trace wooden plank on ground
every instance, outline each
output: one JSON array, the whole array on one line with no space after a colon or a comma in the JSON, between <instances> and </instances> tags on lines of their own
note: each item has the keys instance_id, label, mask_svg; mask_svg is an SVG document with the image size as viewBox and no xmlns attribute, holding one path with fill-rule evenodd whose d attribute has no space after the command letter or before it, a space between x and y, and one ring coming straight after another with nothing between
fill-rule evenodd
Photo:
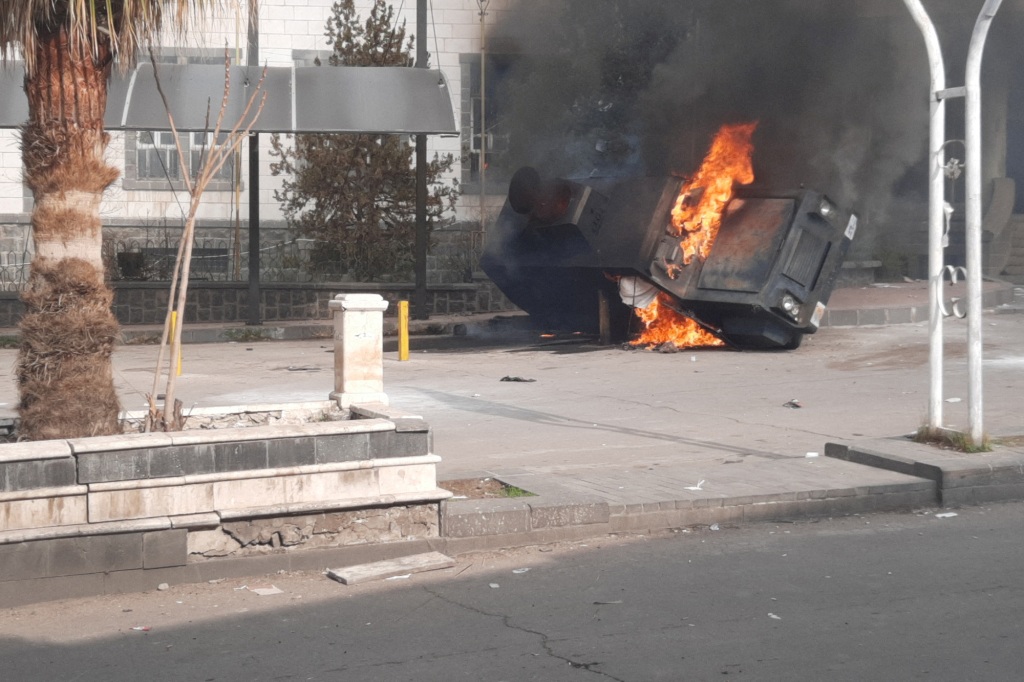
<instances>
[{"instance_id":1,"label":"wooden plank on ground","mask_svg":"<svg viewBox=\"0 0 1024 682\"><path fill-rule=\"evenodd\" d=\"M431 552L394 559L335 569L328 570L327 576L344 584L350 585L426 571L449 568L455 565L454 559L438 552Z\"/></svg>"}]
</instances>

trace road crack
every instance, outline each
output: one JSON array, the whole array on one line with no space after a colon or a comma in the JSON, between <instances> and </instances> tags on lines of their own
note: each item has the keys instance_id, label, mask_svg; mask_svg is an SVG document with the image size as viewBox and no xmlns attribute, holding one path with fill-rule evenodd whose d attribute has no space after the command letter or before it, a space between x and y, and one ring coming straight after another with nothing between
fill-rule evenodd
<instances>
[{"instance_id":1,"label":"road crack","mask_svg":"<svg viewBox=\"0 0 1024 682\"><path fill-rule=\"evenodd\" d=\"M487 617L501 619L503 626L509 629L535 636L540 640L540 646L550 658L562 661L575 669L583 670L616 682L626 682L626 681L598 669L603 663L599 661L585 662L576 660L555 652L552 646L550 637L546 633L514 623L510 615L492 612L458 601L429 588L423 589L436 598L456 607Z\"/></svg>"}]
</instances>

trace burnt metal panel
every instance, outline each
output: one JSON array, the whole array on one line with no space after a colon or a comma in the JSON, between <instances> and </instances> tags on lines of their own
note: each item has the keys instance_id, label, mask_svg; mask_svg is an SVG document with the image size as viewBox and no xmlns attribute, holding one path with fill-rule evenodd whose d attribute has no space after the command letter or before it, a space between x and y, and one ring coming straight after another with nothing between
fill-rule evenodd
<instances>
[{"instance_id":1,"label":"burnt metal panel","mask_svg":"<svg viewBox=\"0 0 1024 682\"><path fill-rule=\"evenodd\" d=\"M795 210L795 200L786 198L748 199L739 198L732 200L723 216L720 229L710 254L703 266L698 283L699 288L754 293L760 291L767 283L775 262L774 256L779 250Z\"/></svg>"}]
</instances>

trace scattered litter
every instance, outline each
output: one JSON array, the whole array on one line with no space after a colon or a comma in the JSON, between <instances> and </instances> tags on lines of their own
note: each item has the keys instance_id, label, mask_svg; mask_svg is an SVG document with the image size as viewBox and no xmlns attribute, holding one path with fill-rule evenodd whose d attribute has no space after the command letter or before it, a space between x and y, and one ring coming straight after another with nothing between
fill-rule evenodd
<instances>
[{"instance_id":1,"label":"scattered litter","mask_svg":"<svg viewBox=\"0 0 1024 682\"><path fill-rule=\"evenodd\" d=\"M473 395L472 393L472 397L476 398L481 396L482 395L478 393L474 393Z\"/></svg>"},{"instance_id":2,"label":"scattered litter","mask_svg":"<svg viewBox=\"0 0 1024 682\"><path fill-rule=\"evenodd\" d=\"M779 616L773 613L768 613L768 616L772 619L778 620L782 620L783 619Z\"/></svg>"},{"instance_id":3,"label":"scattered litter","mask_svg":"<svg viewBox=\"0 0 1024 682\"><path fill-rule=\"evenodd\" d=\"M801 403L795 398L783 404L783 407L794 409L802 408Z\"/></svg>"},{"instance_id":4,"label":"scattered litter","mask_svg":"<svg viewBox=\"0 0 1024 682\"><path fill-rule=\"evenodd\" d=\"M405 580L410 578L412 574L403 574L405 575L392 576L385 579L386 581Z\"/></svg>"},{"instance_id":5,"label":"scattered litter","mask_svg":"<svg viewBox=\"0 0 1024 682\"><path fill-rule=\"evenodd\" d=\"M935 514L935 518L950 518L958 516L958 514L954 512L944 512L946 513L941 513Z\"/></svg>"},{"instance_id":6,"label":"scattered litter","mask_svg":"<svg viewBox=\"0 0 1024 682\"><path fill-rule=\"evenodd\" d=\"M305 366L291 366L287 367L287 371L292 372L316 372L321 371L320 367L307 365Z\"/></svg>"},{"instance_id":7,"label":"scattered litter","mask_svg":"<svg viewBox=\"0 0 1024 682\"><path fill-rule=\"evenodd\" d=\"M283 590L272 585L268 588L256 588L249 590L260 596L270 596L284 593Z\"/></svg>"},{"instance_id":8,"label":"scattered litter","mask_svg":"<svg viewBox=\"0 0 1024 682\"><path fill-rule=\"evenodd\" d=\"M497 589L501 586L497 583L490 583L489 586L492 589Z\"/></svg>"},{"instance_id":9,"label":"scattered litter","mask_svg":"<svg viewBox=\"0 0 1024 682\"><path fill-rule=\"evenodd\" d=\"M517 382L528 383L535 382L535 379L519 377L520 376L505 376L499 380L505 382Z\"/></svg>"},{"instance_id":10,"label":"scattered litter","mask_svg":"<svg viewBox=\"0 0 1024 682\"><path fill-rule=\"evenodd\" d=\"M702 486L706 481L703 479L701 479L696 486L689 486L685 487L686 490L697 491L702 491Z\"/></svg>"},{"instance_id":11,"label":"scattered litter","mask_svg":"<svg viewBox=\"0 0 1024 682\"><path fill-rule=\"evenodd\" d=\"M690 357L691 362L696 362L697 360L697 356L695 355L691 355L691 359Z\"/></svg>"},{"instance_id":12,"label":"scattered litter","mask_svg":"<svg viewBox=\"0 0 1024 682\"><path fill-rule=\"evenodd\" d=\"M529 568L523 567L525 568L519 568L511 570L513 574L522 574L527 572L531 569Z\"/></svg>"},{"instance_id":13,"label":"scattered litter","mask_svg":"<svg viewBox=\"0 0 1024 682\"><path fill-rule=\"evenodd\" d=\"M243 586L233 588L234 591L248 590L248 586L246 585L241 585Z\"/></svg>"},{"instance_id":14,"label":"scattered litter","mask_svg":"<svg viewBox=\"0 0 1024 682\"><path fill-rule=\"evenodd\" d=\"M468 496L462 495L457 495L459 496L454 496L451 498L449 499L455 500L464 499L468 499Z\"/></svg>"},{"instance_id":15,"label":"scattered litter","mask_svg":"<svg viewBox=\"0 0 1024 682\"><path fill-rule=\"evenodd\" d=\"M375 580L381 580L410 573L449 568L455 565L455 560L438 552L429 552L404 557L343 568L328 570L326 574L329 578L348 585Z\"/></svg>"},{"instance_id":16,"label":"scattered litter","mask_svg":"<svg viewBox=\"0 0 1024 682\"><path fill-rule=\"evenodd\" d=\"M805 456L807 458L815 458L819 457L819 453L817 452L807 452Z\"/></svg>"},{"instance_id":17,"label":"scattered litter","mask_svg":"<svg viewBox=\"0 0 1024 682\"><path fill-rule=\"evenodd\" d=\"M165 591L169 589L169 584L167 583L160 583L156 588L160 591Z\"/></svg>"},{"instance_id":18,"label":"scattered litter","mask_svg":"<svg viewBox=\"0 0 1024 682\"><path fill-rule=\"evenodd\" d=\"M961 398L957 397L953 397L946 399L945 402L950 403L957 403L961 402Z\"/></svg>"},{"instance_id":19,"label":"scattered litter","mask_svg":"<svg viewBox=\"0 0 1024 682\"><path fill-rule=\"evenodd\" d=\"M134 631L139 631L148 632L151 630L151 626L135 626L130 629Z\"/></svg>"},{"instance_id":20,"label":"scattered litter","mask_svg":"<svg viewBox=\"0 0 1024 682\"><path fill-rule=\"evenodd\" d=\"M719 524L715 523L710 525L710 530L713 531L718 531L721 529L720 528Z\"/></svg>"},{"instance_id":21,"label":"scattered litter","mask_svg":"<svg viewBox=\"0 0 1024 682\"><path fill-rule=\"evenodd\" d=\"M224 582L225 582L226 578L219 578L221 579L217 579L209 580L208 583L211 584L218 584Z\"/></svg>"},{"instance_id":22,"label":"scattered litter","mask_svg":"<svg viewBox=\"0 0 1024 682\"><path fill-rule=\"evenodd\" d=\"M621 600L615 600L611 601L596 601L592 603L595 605L612 605L621 604L624 602Z\"/></svg>"}]
</instances>

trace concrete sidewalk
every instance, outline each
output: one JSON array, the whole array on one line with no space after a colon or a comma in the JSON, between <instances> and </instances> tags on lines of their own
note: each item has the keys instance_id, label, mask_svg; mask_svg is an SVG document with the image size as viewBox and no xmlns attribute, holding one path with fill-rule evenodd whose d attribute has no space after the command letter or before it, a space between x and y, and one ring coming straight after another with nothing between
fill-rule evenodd
<instances>
[{"instance_id":1,"label":"concrete sidewalk","mask_svg":"<svg viewBox=\"0 0 1024 682\"><path fill-rule=\"evenodd\" d=\"M451 552L548 542L622 531L648 531L680 526L831 515L1024 498L1024 446L1019 441L986 454L962 455L913 444L903 437L925 422L928 397L927 297L923 282L836 290L826 326L793 352L740 352L710 348L669 354L601 346L572 336L543 340L519 318L496 320L473 318L428 321L442 331L464 324L465 335L414 336L410 361L399 363L392 340L385 352L385 389L393 406L424 417L432 427L441 480L492 477L536 494L531 497L446 502L439 549ZM262 344L236 335L236 341L186 347L177 392L188 405L207 406L323 400L333 387L329 326L281 325L299 339ZM1022 310L1011 285L987 282L985 320L985 425L992 436L1024 435L1020 396L1024 390L1024 315L1000 314ZM954 319L946 323L946 425L966 429L966 323ZM125 408L136 409L151 389L155 346L127 345L115 354L116 375ZM13 373L14 350L3 350L0 405L8 409L16 402ZM224 338L226 328L206 325L191 330L197 337ZM263 558L267 570L297 566L292 559Z\"/></svg>"}]
</instances>

